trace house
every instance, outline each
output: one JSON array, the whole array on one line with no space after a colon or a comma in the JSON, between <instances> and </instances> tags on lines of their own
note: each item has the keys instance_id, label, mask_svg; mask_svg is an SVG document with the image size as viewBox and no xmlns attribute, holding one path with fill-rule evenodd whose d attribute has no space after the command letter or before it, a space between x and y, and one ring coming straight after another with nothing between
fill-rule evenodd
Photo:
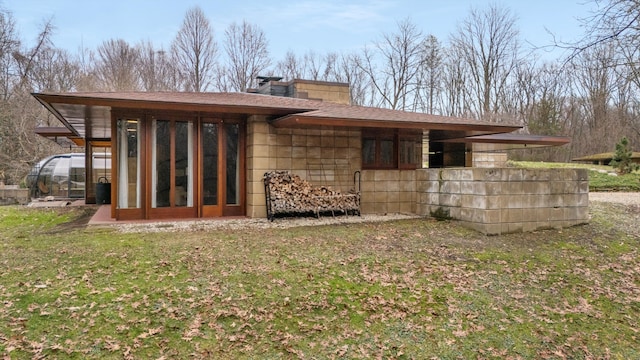
<instances>
[{"instance_id":1,"label":"house","mask_svg":"<svg viewBox=\"0 0 640 360\"><path fill-rule=\"evenodd\" d=\"M34 97L62 122L64 129L47 131L85 146L87 163L91 161L95 147L109 146L112 154L111 216L117 220L179 218L204 218L233 216L266 217L266 210L263 177L268 170L288 170L313 182L339 187L344 185L342 174L361 174L361 213L410 213L427 215L440 207L459 219L469 218L470 226L486 233L527 230L552 226L566 226L587 221L584 194L585 175L581 173L564 174L561 186L564 195L582 195L570 216L560 216L557 223L548 209L558 209L558 202L537 200L535 205L548 211L533 217L533 223L527 226L522 210L534 204L505 204L495 196L513 198L512 194L492 187L514 188L510 181L529 181L523 170L479 167L496 164L495 144L560 145L569 142L568 138L515 135L516 125L350 105L349 84L302 80L283 82L276 78L263 78L260 87L248 93L118 92L35 93ZM505 215L510 208L521 215L501 216L486 201L501 202ZM549 182L550 175L537 174L534 181ZM461 192L464 179L472 181L466 195ZM86 197L88 204L96 199L88 190ZM537 185L528 190L552 192ZM479 201L468 196L487 196ZM88 178L87 190L94 186ZM481 189L480 182L490 187ZM430 169L422 169L425 162Z\"/></svg>"}]
</instances>

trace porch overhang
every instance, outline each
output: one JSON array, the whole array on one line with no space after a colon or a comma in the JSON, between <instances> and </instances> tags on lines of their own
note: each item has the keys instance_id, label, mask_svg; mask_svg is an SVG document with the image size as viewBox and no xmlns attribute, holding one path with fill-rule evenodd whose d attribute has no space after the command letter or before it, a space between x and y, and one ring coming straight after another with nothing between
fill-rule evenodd
<instances>
[{"instance_id":1,"label":"porch overhang","mask_svg":"<svg viewBox=\"0 0 640 360\"><path fill-rule=\"evenodd\" d=\"M547 146L560 146L568 144L572 141L569 137L559 136L534 135L526 134L501 133L494 134L480 135L440 140L441 142L454 143L479 143L502 144L515 146L517 148L546 147Z\"/></svg>"},{"instance_id":2,"label":"porch overhang","mask_svg":"<svg viewBox=\"0 0 640 360\"><path fill-rule=\"evenodd\" d=\"M85 140L74 133L66 127L36 127L35 131L36 135L49 139L57 143L62 146L77 146L81 147L85 145Z\"/></svg>"},{"instance_id":3,"label":"porch overhang","mask_svg":"<svg viewBox=\"0 0 640 360\"><path fill-rule=\"evenodd\" d=\"M315 109L320 102L255 94L239 93L197 93L175 92L90 92L80 93L31 93L34 97L58 119L69 131L71 136L86 139L111 139L111 112L116 110L153 111L175 111L197 113L234 115L243 116L254 115L281 116L297 112L309 111Z\"/></svg>"}]
</instances>

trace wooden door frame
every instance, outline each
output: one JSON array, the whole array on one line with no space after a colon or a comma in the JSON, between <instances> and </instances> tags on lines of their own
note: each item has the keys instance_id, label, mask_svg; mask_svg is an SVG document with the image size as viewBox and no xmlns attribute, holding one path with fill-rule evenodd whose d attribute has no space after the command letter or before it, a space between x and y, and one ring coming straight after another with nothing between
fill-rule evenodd
<instances>
[{"instance_id":1,"label":"wooden door frame","mask_svg":"<svg viewBox=\"0 0 640 360\"><path fill-rule=\"evenodd\" d=\"M199 193L195 191L198 187L197 173L195 164L198 164L199 154L196 143L198 122L196 117L189 114L180 115L179 114L152 114L147 116L145 120L147 129L146 144L147 153L146 170L147 175L145 185L148 200L144 203L146 219L184 218L194 218L198 216L198 212L199 202L197 197ZM192 135L193 159L194 169L191 169L191 175L193 178L192 185L194 189L193 194L193 203L192 207L179 207L175 206L175 151L176 143L175 139L176 131L175 126L176 122L192 122L194 130ZM153 163L153 148L152 129L154 120L159 121L170 121L170 175L171 173L169 198L171 206L152 208L153 186Z\"/></svg>"},{"instance_id":2,"label":"wooden door frame","mask_svg":"<svg viewBox=\"0 0 640 360\"><path fill-rule=\"evenodd\" d=\"M199 184L198 188L199 216L205 217L244 216L246 213L246 165L245 155L246 139L246 122L239 119L230 119L223 117L208 116L200 118L198 129L198 153L200 154L198 178ZM204 205L203 192L203 175L202 171L204 158L201 153L204 151L202 140L202 123L215 123L218 127L218 170L218 201L217 205ZM226 124L238 124L238 146L239 188L239 205L226 205L227 168L226 155Z\"/></svg>"},{"instance_id":3,"label":"wooden door frame","mask_svg":"<svg viewBox=\"0 0 640 360\"><path fill-rule=\"evenodd\" d=\"M228 120L223 122L223 124L238 124L238 163L237 165L239 169L238 179L239 185L238 193L239 193L238 205L228 205L226 202L226 187L227 183L226 164L226 135L226 129L223 135L223 144L225 151L224 161L225 171L221 187L224 191L224 201L222 204L222 216L242 216L246 215L246 164L245 160L246 156L245 152L246 148L246 122L240 121Z\"/></svg>"},{"instance_id":4,"label":"wooden door frame","mask_svg":"<svg viewBox=\"0 0 640 360\"><path fill-rule=\"evenodd\" d=\"M120 159L117 137L117 124L118 118L125 121L128 119L135 119L140 122L138 140L139 141L146 141L147 134L145 115L139 111L125 111L127 112L112 111L112 140L111 144L112 164L112 169L111 194L112 198L111 207L111 217L117 220L134 220L146 218L145 205L147 196L146 191L146 183L147 183L145 166L147 161L146 152L146 143L141 143L141 150L137 155L140 168L140 179L138 179L140 188L136 191L140 191L141 203L139 208L118 208L119 163Z\"/></svg>"},{"instance_id":5,"label":"wooden door frame","mask_svg":"<svg viewBox=\"0 0 640 360\"><path fill-rule=\"evenodd\" d=\"M113 109L112 114L111 144L112 154L112 197L111 216L117 220L184 218L205 218L231 216L246 216L246 117L210 114L202 115L191 112L149 112L132 109ZM192 121L194 126L193 137L193 188L193 208L184 207L151 208L152 184L152 146L153 142L151 129L154 120L183 121ZM140 188L141 208L121 209L117 208L118 180L118 166L119 156L117 144L117 120L129 118L140 121L140 131L139 138L141 149L138 155L140 166ZM218 188L219 194L218 209L210 213L204 209L203 198L203 153L202 132L201 125L206 122L213 122L219 124L218 141L218 172L225 175L219 181ZM239 124L238 162L239 172L239 205L226 205L226 131L223 124ZM171 125L171 152L175 153L175 125ZM170 173L175 174L175 165L172 160ZM175 187L175 179L171 178L172 187Z\"/></svg>"}]
</instances>

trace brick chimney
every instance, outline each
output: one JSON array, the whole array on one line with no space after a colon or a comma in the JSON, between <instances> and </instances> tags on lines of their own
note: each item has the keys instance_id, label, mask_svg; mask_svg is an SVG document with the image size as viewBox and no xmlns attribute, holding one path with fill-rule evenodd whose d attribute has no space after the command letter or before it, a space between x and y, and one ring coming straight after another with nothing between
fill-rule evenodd
<instances>
[{"instance_id":1,"label":"brick chimney","mask_svg":"<svg viewBox=\"0 0 640 360\"><path fill-rule=\"evenodd\" d=\"M296 79L286 82L282 82L280 77L268 77L258 76L259 84L258 89L249 89L248 92L257 93L267 95L327 101L342 104L350 105L350 91L348 83L333 82L310 80Z\"/></svg>"}]
</instances>

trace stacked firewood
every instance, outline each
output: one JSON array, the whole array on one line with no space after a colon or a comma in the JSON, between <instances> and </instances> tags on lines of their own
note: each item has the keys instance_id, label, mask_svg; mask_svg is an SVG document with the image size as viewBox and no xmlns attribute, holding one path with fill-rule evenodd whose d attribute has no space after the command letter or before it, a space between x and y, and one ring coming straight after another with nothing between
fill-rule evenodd
<instances>
[{"instance_id":1,"label":"stacked firewood","mask_svg":"<svg viewBox=\"0 0 640 360\"><path fill-rule=\"evenodd\" d=\"M329 187L325 186L314 187L307 181L294 174L287 171L272 171L265 173L264 179L267 192L267 202L272 214L293 214L314 213L317 217L323 212L333 212L340 211L346 214L350 212L354 213L359 212L359 194L352 192L345 194L335 191Z\"/></svg>"}]
</instances>

